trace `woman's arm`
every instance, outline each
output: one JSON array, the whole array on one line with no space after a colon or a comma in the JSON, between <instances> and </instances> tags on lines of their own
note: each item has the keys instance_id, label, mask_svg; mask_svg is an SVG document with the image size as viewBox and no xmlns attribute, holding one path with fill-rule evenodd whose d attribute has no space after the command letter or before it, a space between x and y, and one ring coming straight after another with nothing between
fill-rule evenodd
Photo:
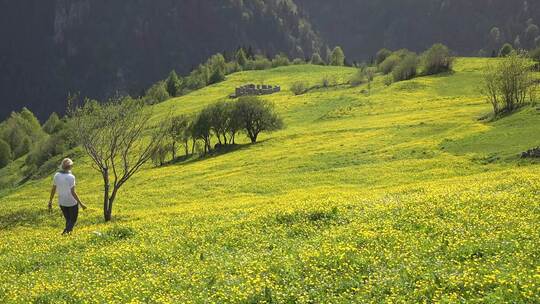
<instances>
[{"instance_id":1,"label":"woman's arm","mask_svg":"<svg viewBox=\"0 0 540 304\"><path fill-rule=\"evenodd\" d=\"M83 204L79 198L75 190L75 186L71 188L71 193L72 195L84 211L87 208L86 205Z\"/></svg>"},{"instance_id":2,"label":"woman's arm","mask_svg":"<svg viewBox=\"0 0 540 304\"><path fill-rule=\"evenodd\" d=\"M50 195L50 199L48 203L48 209L51 210L52 208L52 202L54 198L56 191L56 186L54 185L53 184Z\"/></svg>"}]
</instances>

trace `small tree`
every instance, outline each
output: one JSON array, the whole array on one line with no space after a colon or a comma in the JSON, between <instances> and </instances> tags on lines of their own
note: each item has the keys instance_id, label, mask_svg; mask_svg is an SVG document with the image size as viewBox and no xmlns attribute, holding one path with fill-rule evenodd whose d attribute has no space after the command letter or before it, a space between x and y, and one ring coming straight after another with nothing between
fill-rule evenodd
<instances>
[{"instance_id":1,"label":"small tree","mask_svg":"<svg viewBox=\"0 0 540 304\"><path fill-rule=\"evenodd\" d=\"M239 48L236 54L235 59L236 57L236 61L243 69L246 65L248 60L246 56L246 54L243 48Z\"/></svg>"},{"instance_id":2,"label":"small tree","mask_svg":"<svg viewBox=\"0 0 540 304\"><path fill-rule=\"evenodd\" d=\"M384 48L380 50L379 50L376 55L376 64L378 65L385 61L392 53L393 52L385 48Z\"/></svg>"},{"instance_id":3,"label":"small tree","mask_svg":"<svg viewBox=\"0 0 540 304\"><path fill-rule=\"evenodd\" d=\"M10 163L12 157L11 153L11 149L8 143L0 139L0 168L2 168L6 166Z\"/></svg>"},{"instance_id":4,"label":"small tree","mask_svg":"<svg viewBox=\"0 0 540 304\"><path fill-rule=\"evenodd\" d=\"M189 127L190 122L187 116L181 115L172 118L169 123L167 127L167 135L170 142L170 150L173 160L176 159L177 145L179 143L184 143L186 131ZM187 144L184 146L187 147ZM186 154L187 156L187 151Z\"/></svg>"},{"instance_id":5,"label":"small tree","mask_svg":"<svg viewBox=\"0 0 540 304\"><path fill-rule=\"evenodd\" d=\"M153 162L155 166L163 166L165 163L166 158L169 152L169 148L164 144L163 143L158 146L152 151L152 155L151 157Z\"/></svg>"},{"instance_id":6,"label":"small tree","mask_svg":"<svg viewBox=\"0 0 540 304\"><path fill-rule=\"evenodd\" d=\"M345 62L345 55L341 47L337 46L333 49L333 50L330 56L330 60L329 65L336 66L344 66Z\"/></svg>"},{"instance_id":7,"label":"small tree","mask_svg":"<svg viewBox=\"0 0 540 304\"><path fill-rule=\"evenodd\" d=\"M377 72L377 69L374 67L367 67L364 72L366 78L368 83L368 91L371 92L371 85L374 79Z\"/></svg>"},{"instance_id":8,"label":"small tree","mask_svg":"<svg viewBox=\"0 0 540 304\"><path fill-rule=\"evenodd\" d=\"M423 73L426 75L431 75L451 71L454 60L454 58L451 54L449 48L442 44L438 43L433 45L430 49L425 52L422 57L423 65Z\"/></svg>"},{"instance_id":9,"label":"small tree","mask_svg":"<svg viewBox=\"0 0 540 304\"><path fill-rule=\"evenodd\" d=\"M507 43L501 47L501 48L499 52L499 57L505 57L511 54L514 50L514 49L511 44Z\"/></svg>"},{"instance_id":10,"label":"small tree","mask_svg":"<svg viewBox=\"0 0 540 304\"><path fill-rule=\"evenodd\" d=\"M295 81L291 86L291 91L296 95L300 95L306 93L308 89L308 85L306 82L302 81Z\"/></svg>"},{"instance_id":11,"label":"small tree","mask_svg":"<svg viewBox=\"0 0 540 304\"><path fill-rule=\"evenodd\" d=\"M192 135L195 146L196 140L202 140L204 147L204 155L211 151L211 115L210 108L207 107L200 112L195 119L193 123L192 131Z\"/></svg>"},{"instance_id":12,"label":"small tree","mask_svg":"<svg viewBox=\"0 0 540 304\"><path fill-rule=\"evenodd\" d=\"M181 82L177 74L174 70L172 70L169 75L166 82L166 89L170 97L175 97L179 95L181 86Z\"/></svg>"},{"instance_id":13,"label":"small tree","mask_svg":"<svg viewBox=\"0 0 540 304\"><path fill-rule=\"evenodd\" d=\"M228 136L228 127L231 115L230 114L230 108L226 102L221 101L207 107L207 110L210 116L210 127L212 131L217 138L220 145L226 145L228 142L227 134Z\"/></svg>"},{"instance_id":14,"label":"small tree","mask_svg":"<svg viewBox=\"0 0 540 304\"><path fill-rule=\"evenodd\" d=\"M235 109L235 116L240 119L244 129L249 137L252 143L256 143L259 133L266 131L270 132L283 128L283 122L274 109L274 105L267 101L251 96L240 98L236 104Z\"/></svg>"},{"instance_id":15,"label":"small tree","mask_svg":"<svg viewBox=\"0 0 540 304\"><path fill-rule=\"evenodd\" d=\"M312 57L311 58L311 64L318 65L325 65L325 63L319 53L313 53Z\"/></svg>"},{"instance_id":16,"label":"small tree","mask_svg":"<svg viewBox=\"0 0 540 304\"><path fill-rule=\"evenodd\" d=\"M151 128L150 122L151 114L150 109L145 107L141 101L128 98L114 99L102 105L94 101L86 101L84 106L71 109L71 114L78 136L78 140L93 162L94 168L102 175L104 191L103 212L105 221L110 221L112 217L113 204L121 187L133 176L137 173L146 162L151 159L153 152L161 145L166 133L164 127Z\"/></svg>"},{"instance_id":17,"label":"small tree","mask_svg":"<svg viewBox=\"0 0 540 304\"><path fill-rule=\"evenodd\" d=\"M522 55L512 51L510 55L501 60L495 65L491 64L486 67L483 77L484 79L482 87L482 92L490 104L492 105L495 116L505 113L511 112L524 105L528 96L532 96L531 92L532 78L529 60Z\"/></svg>"}]
</instances>

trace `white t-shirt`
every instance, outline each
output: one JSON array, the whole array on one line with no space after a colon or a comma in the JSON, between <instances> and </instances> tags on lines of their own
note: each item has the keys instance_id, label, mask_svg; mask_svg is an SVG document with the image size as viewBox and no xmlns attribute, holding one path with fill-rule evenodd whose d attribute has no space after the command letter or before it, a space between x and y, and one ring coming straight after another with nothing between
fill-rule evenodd
<instances>
[{"instance_id":1,"label":"white t-shirt","mask_svg":"<svg viewBox=\"0 0 540 304\"><path fill-rule=\"evenodd\" d=\"M71 190L75 185L75 176L71 174L71 172L66 173L60 172L55 174L54 179L54 184L56 187L59 197L59 205L62 206L69 207L76 206L77 202L73 196Z\"/></svg>"}]
</instances>

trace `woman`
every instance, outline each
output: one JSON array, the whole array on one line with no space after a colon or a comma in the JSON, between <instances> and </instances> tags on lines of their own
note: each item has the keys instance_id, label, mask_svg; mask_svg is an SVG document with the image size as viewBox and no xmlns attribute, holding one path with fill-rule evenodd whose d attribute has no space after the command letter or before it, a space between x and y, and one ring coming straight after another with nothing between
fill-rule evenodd
<instances>
[{"instance_id":1,"label":"woman","mask_svg":"<svg viewBox=\"0 0 540 304\"><path fill-rule=\"evenodd\" d=\"M67 157L61 163L59 172L54 175L54 184L51 191L50 199L48 205L49 210L52 210L52 202L57 191L59 196L59 204L66 221L66 225L62 235L71 233L76 223L78 215L78 211L79 205L84 211L86 207L80 200L75 190L75 177L71 172L73 165L73 161Z\"/></svg>"}]
</instances>

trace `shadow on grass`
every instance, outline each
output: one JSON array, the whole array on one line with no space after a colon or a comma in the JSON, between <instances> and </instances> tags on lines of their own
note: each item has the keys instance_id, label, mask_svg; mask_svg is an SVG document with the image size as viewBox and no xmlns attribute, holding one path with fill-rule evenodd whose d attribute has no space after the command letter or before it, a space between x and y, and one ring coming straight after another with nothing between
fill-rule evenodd
<instances>
[{"instance_id":1,"label":"shadow on grass","mask_svg":"<svg viewBox=\"0 0 540 304\"><path fill-rule=\"evenodd\" d=\"M186 155L179 157L174 160L168 162L159 167L165 167L173 165L185 165L198 162L225 155L231 153L244 150L248 148L257 146L266 142L271 139L265 139L255 143L243 144L225 145L215 148L206 154L197 155L197 154Z\"/></svg>"},{"instance_id":2,"label":"shadow on grass","mask_svg":"<svg viewBox=\"0 0 540 304\"><path fill-rule=\"evenodd\" d=\"M5 230L12 229L18 226L29 226L33 227L40 226L46 223L54 224L53 223L52 219L56 219L56 215L54 212L50 212L44 209L23 209L3 214L0 214L0 230Z\"/></svg>"}]
</instances>

